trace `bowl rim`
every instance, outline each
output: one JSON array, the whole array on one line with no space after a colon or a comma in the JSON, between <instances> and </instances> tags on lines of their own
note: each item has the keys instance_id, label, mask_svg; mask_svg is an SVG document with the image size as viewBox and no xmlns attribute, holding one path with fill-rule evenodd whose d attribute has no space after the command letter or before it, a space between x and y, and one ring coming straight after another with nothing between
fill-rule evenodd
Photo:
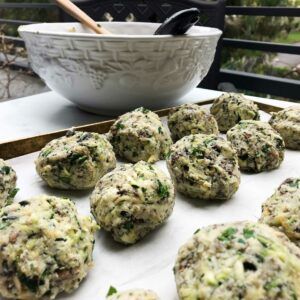
<instances>
[{"instance_id":1,"label":"bowl rim","mask_svg":"<svg viewBox=\"0 0 300 300\"><path fill-rule=\"evenodd\" d=\"M192 26L195 27L204 28L208 31L204 33L193 33L182 35L175 36L171 35L153 35L145 34L141 35L123 34L104 34L88 33L66 32L68 31L61 32L50 30L38 29L38 25L53 24L59 25L62 24L66 26L72 26L80 24L79 22L58 22L48 23L36 23L27 25L23 25L19 26L18 31L20 34L24 33L28 33L40 35L45 36L70 37L75 38L85 38L108 39L143 39L168 39L176 37L179 38L202 38L214 36L221 36L223 32L218 28L202 26ZM140 22L110 22L115 24L129 24L134 26L139 25L153 24L154 25L159 25L162 23ZM96 23L101 24L104 26L104 24L109 22L98 22Z\"/></svg>"}]
</instances>

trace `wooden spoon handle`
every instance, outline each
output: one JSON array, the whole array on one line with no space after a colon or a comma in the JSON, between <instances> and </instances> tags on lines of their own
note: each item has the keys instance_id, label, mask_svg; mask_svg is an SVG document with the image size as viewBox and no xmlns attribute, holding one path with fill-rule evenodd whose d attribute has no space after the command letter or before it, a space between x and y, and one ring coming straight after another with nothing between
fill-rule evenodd
<instances>
[{"instance_id":1,"label":"wooden spoon handle","mask_svg":"<svg viewBox=\"0 0 300 300\"><path fill-rule=\"evenodd\" d=\"M76 19L84 25L88 27L94 31L99 34L111 34L109 31L102 27L98 24L84 12L82 10L69 0L55 0L58 5L67 13Z\"/></svg>"}]
</instances>

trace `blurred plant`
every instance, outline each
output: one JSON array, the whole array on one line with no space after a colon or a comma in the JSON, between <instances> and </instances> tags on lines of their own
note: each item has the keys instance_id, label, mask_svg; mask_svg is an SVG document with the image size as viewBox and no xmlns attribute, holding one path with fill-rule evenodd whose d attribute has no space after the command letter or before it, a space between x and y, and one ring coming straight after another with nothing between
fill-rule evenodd
<instances>
[{"instance_id":1,"label":"blurred plant","mask_svg":"<svg viewBox=\"0 0 300 300\"><path fill-rule=\"evenodd\" d=\"M246 16L241 16L233 15L231 16L226 16L226 23L224 33L224 37L245 39L261 41L278 41L285 43L288 39L288 34L300 32L300 23L299 18L285 17ZM222 67L235 70L239 70L261 74L296 79L300 79L299 68L294 66L278 67L273 63L276 54L241 49L227 48L223 48L222 53ZM281 6L300 7L300 0L227 0L226 5L253 6ZM295 34L293 37L299 36Z\"/></svg>"},{"instance_id":2,"label":"blurred plant","mask_svg":"<svg viewBox=\"0 0 300 300\"><path fill-rule=\"evenodd\" d=\"M279 17L251 16L243 16L233 15L231 16L226 16L225 36L230 37L240 38L247 39L253 39L263 41L271 40L287 34L294 30L300 30L300 25L299 18ZM300 0L227 0L226 4L236 6L234 5L243 6L281 6L300 7Z\"/></svg>"},{"instance_id":3,"label":"blurred plant","mask_svg":"<svg viewBox=\"0 0 300 300\"><path fill-rule=\"evenodd\" d=\"M23 20L37 22L44 22L49 21L51 22L58 21L59 17L58 10L52 9L36 9L23 8L25 9L17 8L19 9L13 8L6 8L4 9L0 9L0 14L3 19ZM27 3L48 3L52 1L46 0L19 0L15 1L9 0L0 0L0 3L10 2ZM14 36L18 36L17 29L18 25L9 25L11 26L6 26L5 31L6 35Z\"/></svg>"},{"instance_id":4,"label":"blurred plant","mask_svg":"<svg viewBox=\"0 0 300 300\"><path fill-rule=\"evenodd\" d=\"M26 56L26 50L22 47L17 47L12 43L9 42L5 36L5 25L0 26L0 50L1 54L0 67L0 71L5 74L5 80L1 80L0 85L2 86L1 90L0 99L11 98L11 93L10 89L12 82L16 80L19 75L25 72L20 70L17 72L12 72L11 66L15 63L18 58ZM30 73L30 71L26 71L26 73Z\"/></svg>"}]
</instances>

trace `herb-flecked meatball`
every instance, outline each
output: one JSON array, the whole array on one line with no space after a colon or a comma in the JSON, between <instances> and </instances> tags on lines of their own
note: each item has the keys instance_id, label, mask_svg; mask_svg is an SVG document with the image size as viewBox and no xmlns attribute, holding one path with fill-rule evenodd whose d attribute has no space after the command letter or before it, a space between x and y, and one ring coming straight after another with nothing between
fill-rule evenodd
<instances>
[{"instance_id":1,"label":"herb-flecked meatball","mask_svg":"<svg viewBox=\"0 0 300 300\"><path fill-rule=\"evenodd\" d=\"M227 138L236 150L239 158L239 163L240 169L244 171L257 173L260 172L274 169L279 167L284 158L284 150L285 146L282 137L267 123L259 121L248 120L246 121L242 121L227 132Z\"/></svg>"},{"instance_id":2,"label":"herb-flecked meatball","mask_svg":"<svg viewBox=\"0 0 300 300\"><path fill-rule=\"evenodd\" d=\"M157 295L157 294L150 290L134 289L135 290L130 290L122 292L117 292L110 296L105 299L109 300L159 300L159 298Z\"/></svg>"},{"instance_id":3,"label":"herb-flecked meatball","mask_svg":"<svg viewBox=\"0 0 300 300\"><path fill-rule=\"evenodd\" d=\"M8 165L4 160L0 159L0 208L4 207L6 205L11 203L18 190L17 188L16 190L16 184L17 178L16 173L11 166Z\"/></svg>"},{"instance_id":4,"label":"herb-flecked meatball","mask_svg":"<svg viewBox=\"0 0 300 300\"><path fill-rule=\"evenodd\" d=\"M218 124L219 130L222 132L226 132L231 128L242 120L258 120L260 119L258 106L251 100L247 99L243 94L233 93L224 93L218 98L216 98L210 110L212 114L216 119Z\"/></svg>"},{"instance_id":5,"label":"herb-flecked meatball","mask_svg":"<svg viewBox=\"0 0 300 300\"><path fill-rule=\"evenodd\" d=\"M77 190L93 188L99 179L105 174L111 170L116 166L116 159L111 145L105 136L97 133L69 131L65 136L51 141L42 149L36 161L36 169L41 178L51 187L63 189Z\"/></svg>"},{"instance_id":6,"label":"herb-flecked meatball","mask_svg":"<svg viewBox=\"0 0 300 300\"><path fill-rule=\"evenodd\" d=\"M289 300L300 299L299 273L300 269L300 249L288 240L285 235L264 224L248 222L241 222L209 226L200 230L185 244L180 248L174 269L179 299L184 300L195 300L199 299L208 300L256 299L263 300Z\"/></svg>"},{"instance_id":7,"label":"herb-flecked meatball","mask_svg":"<svg viewBox=\"0 0 300 300\"><path fill-rule=\"evenodd\" d=\"M138 108L119 117L117 121L112 125L109 134L109 138L114 148L115 153L120 157L132 162L137 162L141 160L153 163L161 159L164 159L169 150L169 148L172 143L170 135L162 123L158 115L147 109L143 108Z\"/></svg>"},{"instance_id":8,"label":"herb-flecked meatball","mask_svg":"<svg viewBox=\"0 0 300 300\"><path fill-rule=\"evenodd\" d=\"M280 111L276 113L272 113L272 116L269 122L272 127L281 135L285 142L286 147L292 149L296 150L300 150L300 106L292 106L294 107L289 107Z\"/></svg>"},{"instance_id":9,"label":"herb-flecked meatball","mask_svg":"<svg viewBox=\"0 0 300 300\"><path fill-rule=\"evenodd\" d=\"M262 211L261 222L265 223L278 229L285 233L293 242L300 246L300 178L288 178L280 185L273 195L264 202L262 206Z\"/></svg>"},{"instance_id":10,"label":"herb-flecked meatball","mask_svg":"<svg viewBox=\"0 0 300 300\"><path fill-rule=\"evenodd\" d=\"M229 142L220 137L213 135L196 134L187 136L178 141L171 147L170 154L167 160L167 165L172 177L178 191L187 196L200 199L216 199L225 200L231 198L233 194L237 191L240 181L240 173L238 165L238 159L235 151Z\"/></svg>"},{"instance_id":11,"label":"herb-flecked meatball","mask_svg":"<svg viewBox=\"0 0 300 300\"><path fill-rule=\"evenodd\" d=\"M0 295L5 298L14 299L38 299L44 296L48 299L53 299L61 292L71 292L77 288L82 280L86 275L92 264L92 254L94 242L94 233L97 228L95 221L90 217L83 217L78 215L75 205L72 201L66 198L60 198L44 195L40 195L33 198L6 206L0 212Z\"/></svg>"},{"instance_id":12,"label":"herb-flecked meatball","mask_svg":"<svg viewBox=\"0 0 300 300\"><path fill-rule=\"evenodd\" d=\"M207 134L219 134L217 122L214 117L198 105L196 104L185 104L178 107L173 108L170 112L168 118L168 126L170 130L173 141L176 141L187 135L200 133Z\"/></svg>"},{"instance_id":13,"label":"herb-flecked meatball","mask_svg":"<svg viewBox=\"0 0 300 300\"><path fill-rule=\"evenodd\" d=\"M126 164L119 167L102 177L96 186L91 198L91 210L97 221L100 226L107 231L111 232L114 239L119 242L126 244L132 244L136 242L165 221L170 215L173 209L175 196L172 182L159 168L143 161L133 164Z\"/></svg>"}]
</instances>

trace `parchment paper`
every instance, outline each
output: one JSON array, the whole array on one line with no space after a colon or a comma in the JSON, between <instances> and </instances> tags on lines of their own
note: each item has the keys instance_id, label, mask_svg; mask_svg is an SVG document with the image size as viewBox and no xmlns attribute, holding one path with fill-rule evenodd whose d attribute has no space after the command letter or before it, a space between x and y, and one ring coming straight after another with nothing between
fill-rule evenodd
<instances>
[{"instance_id":1,"label":"parchment paper","mask_svg":"<svg viewBox=\"0 0 300 300\"><path fill-rule=\"evenodd\" d=\"M226 202L206 202L188 199L178 193L173 213L166 223L134 246L124 246L114 242L110 235L102 230L97 234L94 252L94 267L89 273L87 277L81 284L78 290L69 295L64 294L57 299L88 300L103 300L110 285L114 286L119 290L135 288L143 288L152 289L158 293L162 300L173 300L178 299L172 270L177 252L179 247L189 239L198 228L211 224L242 220L256 220L260 217L261 203L268 198L282 181L289 177L300 176L300 152L286 150L284 161L279 169L254 175L242 174L241 184L239 189L232 199ZM80 213L89 215L89 196L92 191L82 192L68 192L47 188L35 171L34 161L39 153L35 153L8 161L17 172L19 192L16 197L16 202L43 193L59 196L67 196L74 200ZM168 175L164 160L157 163ZM265 113L261 113L262 119L266 121L269 117Z\"/></svg>"}]
</instances>

